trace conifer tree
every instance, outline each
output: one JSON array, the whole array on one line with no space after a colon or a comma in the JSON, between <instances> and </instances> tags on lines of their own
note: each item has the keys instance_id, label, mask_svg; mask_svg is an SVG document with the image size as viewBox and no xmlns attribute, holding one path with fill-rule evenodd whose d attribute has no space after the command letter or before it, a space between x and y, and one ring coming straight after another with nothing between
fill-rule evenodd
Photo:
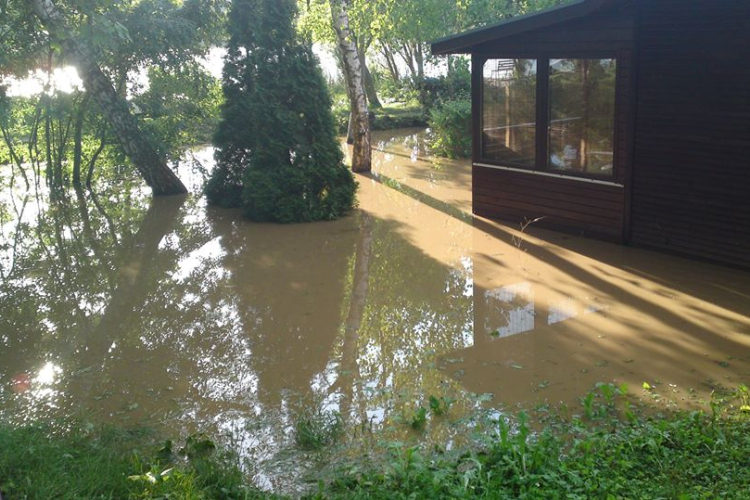
<instances>
[{"instance_id":1,"label":"conifer tree","mask_svg":"<svg viewBox=\"0 0 750 500\"><path fill-rule=\"evenodd\" d=\"M333 219L341 216L351 209L355 201L356 183L343 162L343 154L335 134L330 99L318 62L309 45L299 39L293 24L296 13L296 0L233 0L229 20L230 39L223 77L225 100L221 122L214 139L217 163L216 168L205 189L209 203L225 206L242 206L250 219L261 221L290 222Z\"/></svg>"}]
</instances>

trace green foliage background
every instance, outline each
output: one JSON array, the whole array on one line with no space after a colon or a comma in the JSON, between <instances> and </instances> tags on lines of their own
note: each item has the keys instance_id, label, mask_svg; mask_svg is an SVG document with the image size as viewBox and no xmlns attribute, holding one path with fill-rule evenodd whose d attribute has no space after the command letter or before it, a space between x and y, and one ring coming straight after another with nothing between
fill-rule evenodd
<instances>
[{"instance_id":1,"label":"green foliage background","mask_svg":"<svg viewBox=\"0 0 750 500\"><path fill-rule=\"evenodd\" d=\"M471 131L471 103L469 99L447 101L438 107L432 110L429 121L432 132L432 138L431 149L435 155L451 158L465 158L471 155L472 140Z\"/></svg>"}]
</instances>

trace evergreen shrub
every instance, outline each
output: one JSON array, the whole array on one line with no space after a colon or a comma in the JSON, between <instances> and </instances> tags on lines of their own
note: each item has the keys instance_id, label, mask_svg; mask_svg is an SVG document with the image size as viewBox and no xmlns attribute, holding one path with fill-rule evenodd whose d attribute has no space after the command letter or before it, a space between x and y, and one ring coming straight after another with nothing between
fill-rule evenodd
<instances>
[{"instance_id":1,"label":"evergreen shrub","mask_svg":"<svg viewBox=\"0 0 750 500\"><path fill-rule=\"evenodd\" d=\"M221 121L214 138L217 164L205 190L209 203L224 206L242 206L249 218L259 221L296 222L334 219L342 216L352 208L355 202L356 183L343 162L343 153L334 132L331 102L319 64L309 44L298 38L293 25L297 4L292 0L234 0L228 21L230 38L223 78L224 103Z\"/></svg>"}]
</instances>

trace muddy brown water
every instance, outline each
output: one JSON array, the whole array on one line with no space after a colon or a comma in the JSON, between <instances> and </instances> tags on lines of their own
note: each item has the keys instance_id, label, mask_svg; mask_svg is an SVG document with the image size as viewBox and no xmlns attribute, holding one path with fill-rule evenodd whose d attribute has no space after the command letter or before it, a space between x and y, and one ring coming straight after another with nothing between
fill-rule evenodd
<instances>
[{"instance_id":1,"label":"muddy brown water","mask_svg":"<svg viewBox=\"0 0 750 500\"><path fill-rule=\"evenodd\" d=\"M654 405L700 406L716 387L733 387L750 381L750 273L643 250L491 221L471 215L471 170L468 162L428 158L421 130L375 133L374 174L359 176L359 209L340 221L301 225L254 224L242 219L238 211L207 207L199 197L150 200L142 190L105 185L94 195L69 193L64 200L2 188L0 216L0 416L18 422L73 416L89 421L148 426L179 435L200 431L226 435L253 464L249 469L261 486L295 489L304 458L294 443L295 422L311 412L338 412L344 416L347 439L368 449L375 441L402 440L454 443L462 432L461 425L482 403L500 410L563 402L571 406L598 382L627 383L635 395ZM453 400L447 417L430 417L425 432L414 432L409 425L419 405L427 407L429 395ZM197 192L212 151L204 149L179 168ZM655 388L644 392L643 381Z\"/></svg>"}]
</instances>

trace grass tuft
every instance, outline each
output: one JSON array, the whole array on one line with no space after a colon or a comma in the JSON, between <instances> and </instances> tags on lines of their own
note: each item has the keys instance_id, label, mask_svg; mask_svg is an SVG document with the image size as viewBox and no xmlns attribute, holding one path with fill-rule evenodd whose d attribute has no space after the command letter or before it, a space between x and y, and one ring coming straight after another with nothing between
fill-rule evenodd
<instances>
[{"instance_id":1,"label":"grass tuft","mask_svg":"<svg viewBox=\"0 0 750 500\"><path fill-rule=\"evenodd\" d=\"M343 432L343 421L339 413L335 412L310 412L304 414L296 420L294 427L294 437L296 445L303 450L312 451L319 451L325 447L336 443Z\"/></svg>"}]
</instances>

